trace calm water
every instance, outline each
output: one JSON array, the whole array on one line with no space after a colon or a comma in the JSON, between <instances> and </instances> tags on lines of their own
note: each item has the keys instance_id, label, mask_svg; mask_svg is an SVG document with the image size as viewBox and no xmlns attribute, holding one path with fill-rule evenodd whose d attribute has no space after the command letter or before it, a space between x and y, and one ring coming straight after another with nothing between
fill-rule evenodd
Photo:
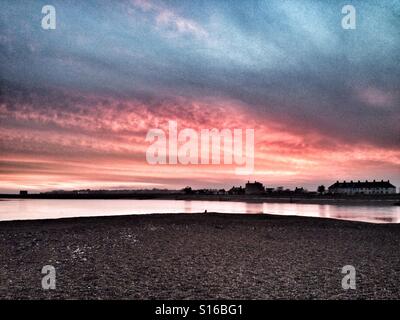
<instances>
[{"instance_id":1,"label":"calm water","mask_svg":"<svg viewBox=\"0 0 400 320\"><path fill-rule=\"evenodd\" d=\"M400 206L357 206L277 203L255 203L233 202L203 201L163 200L73 200L13 199L0 201L0 220L17 220L62 218L67 217L102 216L159 213L195 213L207 211L210 212L233 213L260 214L264 213L280 215L290 215L331 218L378 223L400 223Z\"/></svg>"}]
</instances>

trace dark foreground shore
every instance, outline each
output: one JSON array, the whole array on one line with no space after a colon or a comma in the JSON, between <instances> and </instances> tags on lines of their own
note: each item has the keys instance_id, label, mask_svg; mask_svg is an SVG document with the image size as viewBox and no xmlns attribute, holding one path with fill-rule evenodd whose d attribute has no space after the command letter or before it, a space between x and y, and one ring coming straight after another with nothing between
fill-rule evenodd
<instances>
[{"instance_id":1,"label":"dark foreground shore","mask_svg":"<svg viewBox=\"0 0 400 320\"><path fill-rule=\"evenodd\" d=\"M39 221L0 222L0 299L7 299L230 299L400 299L400 225L380 225L312 218L284 217L261 215L227 215L209 214L161 215L85 218ZM41 284L43 265L53 265L56 270L56 290L43 290ZM344 275L341 271L344 265L353 265L356 269L356 290L343 290L341 283Z\"/></svg>"}]
</instances>

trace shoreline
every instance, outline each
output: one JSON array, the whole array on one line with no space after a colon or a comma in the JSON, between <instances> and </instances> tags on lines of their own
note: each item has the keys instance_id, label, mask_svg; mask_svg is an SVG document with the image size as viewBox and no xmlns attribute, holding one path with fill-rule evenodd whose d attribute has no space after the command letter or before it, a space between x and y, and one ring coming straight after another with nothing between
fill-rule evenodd
<instances>
[{"instance_id":1,"label":"shoreline","mask_svg":"<svg viewBox=\"0 0 400 320\"><path fill-rule=\"evenodd\" d=\"M400 224L378 224L306 217L207 213L203 214L159 214L128 216L67 218L55 220L0 221L0 273L3 278L0 294L0 299L400 299L399 273L400 261L398 250L400 243ZM357 290L344 291L341 286L341 267L353 264L357 271ZM57 272L57 289L45 291L41 287L41 268L45 265L53 265Z\"/></svg>"},{"instance_id":2,"label":"shoreline","mask_svg":"<svg viewBox=\"0 0 400 320\"><path fill-rule=\"evenodd\" d=\"M48 195L34 194L26 196L0 194L0 201L3 201L13 199L49 199L70 200L171 200L194 201L210 201L233 202L258 203L288 203L305 204L328 205L370 206L389 206L400 205L400 195L396 195L391 197L372 198L362 197L364 198L352 197L307 197L285 196L279 197L275 196L271 197L265 196L234 196L212 195L169 195L89 195L85 194L73 195Z\"/></svg>"}]
</instances>

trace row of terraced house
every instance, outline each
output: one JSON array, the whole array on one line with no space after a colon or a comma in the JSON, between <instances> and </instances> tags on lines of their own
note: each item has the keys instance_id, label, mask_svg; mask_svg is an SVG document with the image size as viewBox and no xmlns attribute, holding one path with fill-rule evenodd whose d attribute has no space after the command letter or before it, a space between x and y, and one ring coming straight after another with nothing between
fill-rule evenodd
<instances>
[{"instance_id":1,"label":"row of terraced house","mask_svg":"<svg viewBox=\"0 0 400 320\"><path fill-rule=\"evenodd\" d=\"M389 180L385 181L384 180L378 181L374 181L376 180L370 181L366 180L365 182L357 181L351 181L345 182L347 181L340 182L338 181L330 186L328 189L329 193L340 194L396 194L396 187L392 184L391 184Z\"/></svg>"}]
</instances>

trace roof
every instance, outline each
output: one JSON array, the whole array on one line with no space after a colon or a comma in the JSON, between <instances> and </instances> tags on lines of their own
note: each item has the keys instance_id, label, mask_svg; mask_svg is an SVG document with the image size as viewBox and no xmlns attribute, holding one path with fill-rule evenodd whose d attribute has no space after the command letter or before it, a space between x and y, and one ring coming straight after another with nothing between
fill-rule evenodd
<instances>
[{"instance_id":1,"label":"roof","mask_svg":"<svg viewBox=\"0 0 400 320\"><path fill-rule=\"evenodd\" d=\"M254 183L248 181L246 184L246 186L262 186L264 185L260 182L254 181Z\"/></svg>"},{"instance_id":2,"label":"roof","mask_svg":"<svg viewBox=\"0 0 400 320\"><path fill-rule=\"evenodd\" d=\"M355 182L351 181L349 182L343 181L345 182L340 182L338 181L329 187L329 189L332 188L397 188L388 181L377 181L373 180L375 181L369 181L361 182L359 181Z\"/></svg>"}]
</instances>

